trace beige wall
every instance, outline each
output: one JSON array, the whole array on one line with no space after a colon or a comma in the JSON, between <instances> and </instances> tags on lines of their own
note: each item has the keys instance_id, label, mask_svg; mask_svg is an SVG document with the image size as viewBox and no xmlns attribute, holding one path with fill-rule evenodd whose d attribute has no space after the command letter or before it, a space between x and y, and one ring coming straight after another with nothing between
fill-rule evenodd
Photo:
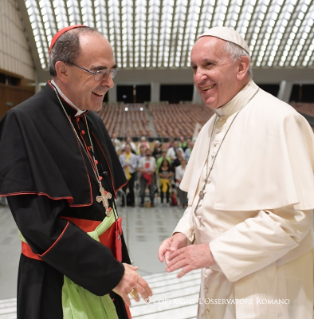
<instances>
[{"instance_id":1,"label":"beige wall","mask_svg":"<svg viewBox=\"0 0 314 319\"><path fill-rule=\"evenodd\" d=\"M0 0L0 69L15 74L20 77L23 77L30 80L35 80L35 75L34 68L26 38L23 27L16 0Z\"/></svg>"}]
</instances>

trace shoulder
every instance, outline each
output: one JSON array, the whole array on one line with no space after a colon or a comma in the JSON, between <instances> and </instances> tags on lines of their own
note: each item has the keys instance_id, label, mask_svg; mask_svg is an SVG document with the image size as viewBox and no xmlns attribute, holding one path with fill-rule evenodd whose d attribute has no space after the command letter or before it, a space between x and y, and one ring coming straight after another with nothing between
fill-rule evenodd
<instances>
[{"instance_id":1,"label":"shoulder","mask_svg":"<svg viewBox=\"0 0 314 319\"><path fill-rule=\"evenodd\" d=\"M89 111L87 114L87 118L91 121L98 124L99 125L103 126L104 128L105 126L102 120L99 115L95 112L93 111Z\"/></svg>"},{"instance_id":2,"label":"shoulder","mask_svg":"<svg viewBox=\"0 0 314 319\"><path fill-rule=\"evenodd\" d=\"M45 96L44 92L40 91L26 100L16 106L7 112L8 115L14 114L17 116L26 116L24 115L32 116L41 113L47 109L52 103L47 96Z\"/></svg>"},{"instance_id":3,"label":"shoulder","mask_svg":"<svg viewBox=\"0 0 314 319\"><path fill-rule=\"evenodd\" d=\"M261 89L260 89L256 96L252 100L242 111L243 115L244 125L248 127L252 127L257 126L261 128L264 126L275 130L290 123L295 122L301 123L306 125L307 122L305 118L299 113L290 105L284 102Z\"/></svg>"},{"instance_id":4,"label":"shoulder","mask_svg":"<svg viewBox=\"0 0 314 319\"><path fill-rule=\"evenodd\" d=\"M276 97L268 93L261 89L259 89L259 91L256 96L257 97L253 98L252 103L250 103L255 111L264 112L262 113L266 116L270 116L276 118L284 118L288 116L294 116L299 114L293 107L285 102L282 101Z\"/></svg>"}]
</instances>

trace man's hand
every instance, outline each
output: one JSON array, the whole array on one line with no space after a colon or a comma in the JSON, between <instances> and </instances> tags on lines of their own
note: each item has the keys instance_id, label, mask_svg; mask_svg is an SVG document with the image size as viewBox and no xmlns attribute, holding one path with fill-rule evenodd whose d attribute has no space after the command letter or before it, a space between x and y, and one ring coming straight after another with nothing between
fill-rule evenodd
<instances>
[{"instance_id":1,"label":"man's hand","mask_svg":"<svg viewBox=\"0 0 314 319\"><path fill-rule=\"evenodd\" d=\"M182 269L177 276L179 278L183 276L189 272L193 270L208 267L216 263L212 255L208 244L200 244L198 245L193 245L179 249L169 254L166 270L170 272L183 268Z\"/></svg>"},{"instance_id":2,"label":"man's hand","mask_svg":"<svg viewBox=\"0 0 314 319\"><path fill-rule=\"evenodd\" d=\"M149 296L152 296L152 291L147 282L135 271L139 268L128 264L123 263L125 270L124 274L121 280L117 286L112 290L116 293L121 296L126 305L130 307L131 303L130 299L128 295L134 288L138 293L134 300L138 302L140 298L138 294L140 294L144 300L149 298Z\"/></svg>"},{"instance_id":3,"label":"man's hand","mask_svg":"<svg viewBox=\"0 0 314 319\"><path fill-rule=\"evenodd\" d=\"M175 252L177 249L188 246L187 245L187 237L182 233L177 233L172 236L172 237L165 239L161 245L160 245L158 253L158 257L161 262L163 262L165 257L166 264L168 264L169 255L171 252Z\"/></svg>"}]
</instances>

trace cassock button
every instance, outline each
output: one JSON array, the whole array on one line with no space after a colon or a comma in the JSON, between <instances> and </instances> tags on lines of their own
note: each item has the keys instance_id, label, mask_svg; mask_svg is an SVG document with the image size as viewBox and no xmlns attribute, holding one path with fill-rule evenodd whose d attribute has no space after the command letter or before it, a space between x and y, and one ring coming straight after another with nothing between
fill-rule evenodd
<instances>
[{"instance_id":1,"label":"cassock button","mask_svg":"<svg viewBox=\"0 0 314 319\"><path fill-rule=\"evenodd\" d=\"M76 117L76 122L79 122L80 120L80 118L78 117Z\"/></svg>"},{"instance_id":2,"label":"cassock button","mask_svg":"<svg viewBox=\"0 0 314 319\"><path fill-rule=\"evenodd\" d=\"M101 176L99 176L99 180L102 180L104 178Z\"/></svg>"},{"instance_id":3,"label":"cassock button","mask_svg":"<svg viewBox=\"0 0 314 319\"><path fill-rule=\"evenodd\" d=\"M95 164L98 165L98 161L96 160L95 159Z\"/></svg>"},{"instance_id":4,"label":"cassock button","mask_svg":"<svg viewBox=\"0 0 314 319\"><path fill-rule=\"evenodd\" d=\"M84 136L85 132L83 129L81 132Z\"/></svg>"}]
</instances>

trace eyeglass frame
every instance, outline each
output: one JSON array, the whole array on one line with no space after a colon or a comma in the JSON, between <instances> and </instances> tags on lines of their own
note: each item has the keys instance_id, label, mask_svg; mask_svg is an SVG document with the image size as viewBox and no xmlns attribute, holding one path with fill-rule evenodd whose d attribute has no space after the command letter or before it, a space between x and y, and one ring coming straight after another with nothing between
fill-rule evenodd
<instances>
[{"instance_id":1,"label":"eyeglass frame","mask_svg":"<svg viewBox=\"0 0 314 319\"><path fill-rule=\"evenodd\" d=\"M121 70L117 68L107 69L99 70L95 72L81 66L74 64L76 63L71 63L68 65L72 65L77 67L85 71L94 75L94 77L95 81L100 82L105 76L105 75L109 74L113 80L117 74L117 73ZM99 74L103 74L102 78L98 80L96 80L96 76Z\"/></svg>"}]
</instances>

